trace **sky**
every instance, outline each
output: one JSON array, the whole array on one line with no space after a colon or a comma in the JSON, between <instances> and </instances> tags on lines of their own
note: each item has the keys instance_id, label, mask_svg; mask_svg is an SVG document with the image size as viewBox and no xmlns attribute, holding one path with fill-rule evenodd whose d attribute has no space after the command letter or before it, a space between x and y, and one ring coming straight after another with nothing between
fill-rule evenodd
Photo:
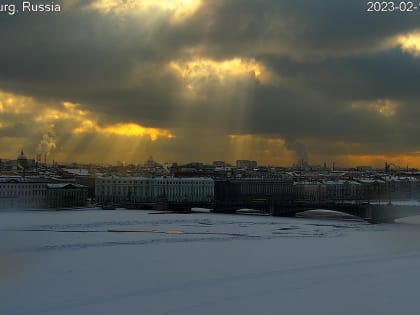
<instances>
[{"instance_id":1,"label":"sky","mask_svg":"<svg viewBox=\"0 0 420 315\"><path fill-rule=\"evenodd\" d=\"M252 159L260 164L286 166L302 158L313 164L354 166L363 165L383 166L386 160L402 167L420 167L420 87L420 12L367 12L367 1L325 0L61 0L61 13L49 14L22 13L11 16L0 12L0 158L16 158L22 149L30 159L38 153L47 154L49 160L64 162L109 163L121 162L143 164L151 154L157 162L177 162Z\"/></svg>"}]
</instances>

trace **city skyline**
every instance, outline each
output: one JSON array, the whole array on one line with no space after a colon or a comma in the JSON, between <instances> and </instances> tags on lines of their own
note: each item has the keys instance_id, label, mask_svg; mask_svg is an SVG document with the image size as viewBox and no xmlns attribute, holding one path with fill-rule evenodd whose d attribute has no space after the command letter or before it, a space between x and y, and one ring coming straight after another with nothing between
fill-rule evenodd
<instances>
[{"instance_id":1,"label":"city skyline","mask_svg":"<svg viewBox=\"0 0 420 315\"><path fill-rule=\"evenodd\" d=\"M43 154L59 162L112 163L119 161L136 164L144 162L152 154L156 161L167 162L256 160L259 164L288 166L303 158L312 164L335 163L341 166L369 165L382 168L386 161L402 167L420 167L419 117L420 49L420 24L417 12L388 14L367 11L366 2L333 1L251 0L151 0L139 1L105 0L89 1L63 0L60 14L2 16L0 20L0 37L9 39L0 52L0 158L15 159L22 148L28 157Z\"/></svg>"},{"instance_id":2,"label":"city skyline","mask_svg":"<svg viewBox=\"0 0 420 315\"><path fill-rule=\"evenodd\" d=\"M0 157L0 161L7 164L6 168L11 166L15 161L19 165L23 159L28 163L32 163L30 168L41 166L69 167L74 166L83 167L87 166L92 167L112 167L116 166L121 167L130 167L151 168L190 167L195 168L212 166L217 168L236 169L250 169L275 168L295 169L308 170L327 170L327 171L356 169L363 170L382 170L386 172L390 170L395 171L417 171L418 167L413 167L409 165L398 165L387 160L382 161L382 165L375 165L363 164L351 166L337 164L336 161L325 161L322 163L316 163L303 159L298 159L289 165L269 164L259 163L259 161L253 160L241 159L232 161L226 160L205 161L195 160L173 161L165 160L155 160L151 154L146 160L133 161L129 162L122 160L111 161L106 163L96 162L81 162L76 160L63 162L64 161L55 160L53 152L40 153L40 145L38 145L35 156L25 154L23 149L16 158L5 158Z\"/></svg>"}]
</instances>

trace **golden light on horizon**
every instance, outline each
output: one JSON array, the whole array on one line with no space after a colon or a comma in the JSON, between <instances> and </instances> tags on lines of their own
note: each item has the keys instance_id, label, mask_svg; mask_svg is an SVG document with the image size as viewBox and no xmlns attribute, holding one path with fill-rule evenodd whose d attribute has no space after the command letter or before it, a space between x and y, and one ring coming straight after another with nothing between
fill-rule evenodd
<instances>
[{"instance_id":1,"label":"golden light on horizon","mask_svg":"<svg viewBox=\"0 0 420 315\"><path fill-rule=\"evenodd\" d=\"M361 165L380 167L384 166L386 162L394 164L397 167L403 169L407 167L420 167L420 154L415 152L411 154L385 155L387 154L374 154L354 155L350 154L342 157L349 161L348 165L349 164L355 166L363 166Z\"/></svg>"},{"instance_id":2,"label":"golden light on horizon","mask_svg":"<svg viewBox=\"0 0 420 315\"><path fill-rule=\"evenodd\" d=\"M141 13L149 15L159 14L161 12L170 14L171 18L171 22L179 22L195 14L202 4L201 0L96 0L91 6L91 8L105 14L132 14Z\"/></svg>"}]
</instances>

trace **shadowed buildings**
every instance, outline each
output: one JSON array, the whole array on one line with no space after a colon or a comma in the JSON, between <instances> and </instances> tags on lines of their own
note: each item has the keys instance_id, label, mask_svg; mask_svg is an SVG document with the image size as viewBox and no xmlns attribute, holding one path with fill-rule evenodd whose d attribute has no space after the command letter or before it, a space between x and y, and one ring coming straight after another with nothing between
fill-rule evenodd
<instances>
[{"instance_id":1,"label":"shadowed buildings","mask_svg":"<svg viewBox=\"0 0 420 315\"><path fill-rule=\"evenodd\" d=\"M186 178L164 177L120 177L113 176L97 178L95 184L95 198L97 202L154 202L164 200L171 202L211 202L214 197L214 180L210 178Z\"/></svg>"},{"instance_id":2,"label":"shadowed buildings","mask_svg":"<svg viewBox=\"0 0 420 315\"><path fill-rule=\"evenodd\" d=\"M88 187L83 185L72 183L58 183L54 184L48 184L47 200L47 204L48 208L61 208L82 207L87 205L88 195Z\"/></svg>"},{"instance_id":3,"label":"shadowed buildings","mask_svg":"<svg viewBox=\"0 0 420 315\"><path fill-rule=\"evenodd\" d=\"M46 206L47 188L48 181L44 178L11 176L3 177L0 177L0 208L8 208L12 209L21 208L42 208Z\"/></svg>"}]
</instances>

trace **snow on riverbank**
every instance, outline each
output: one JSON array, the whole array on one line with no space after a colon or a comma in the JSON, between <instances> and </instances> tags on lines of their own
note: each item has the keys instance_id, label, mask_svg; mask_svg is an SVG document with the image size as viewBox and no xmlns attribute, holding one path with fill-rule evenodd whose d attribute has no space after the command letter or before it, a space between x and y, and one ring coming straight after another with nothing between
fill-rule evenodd
<instances>
[{"instance_id":1,"label":"snow on riverbank","mask_svg":"<svg viewBox=\"0 0 420 315\"><path fill-rule=\"evenodd\" d=\"M0 212L0 314L220 314L396 314L417 314L418 305L420 253L420 226L406 218L404 223L390 225L371 225L365 222L296 219L255 216L222 215L202 213L186 214L150 214L146 211L90 211L70 212Z\"/></svg>"}]
</instances>

